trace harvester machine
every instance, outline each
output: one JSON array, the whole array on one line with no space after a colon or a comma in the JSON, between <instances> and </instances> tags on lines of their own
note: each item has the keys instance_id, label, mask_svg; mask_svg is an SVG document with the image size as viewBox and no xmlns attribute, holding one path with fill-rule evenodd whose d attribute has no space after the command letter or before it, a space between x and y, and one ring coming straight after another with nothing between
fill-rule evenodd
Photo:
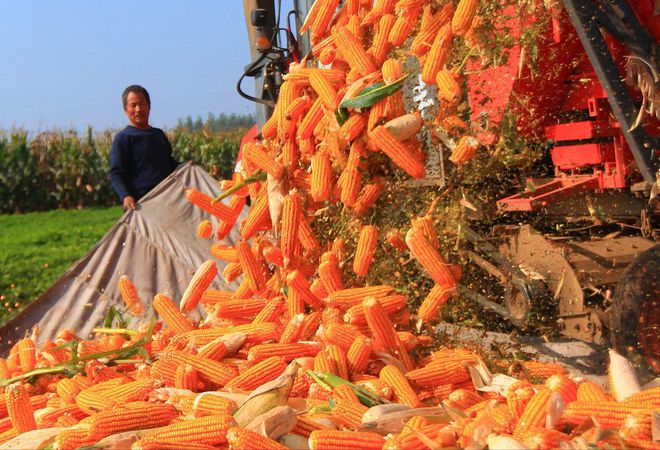
<instances>
[{"instance_id":1,"label":"harvester machine","mask_svg":"<svg viewBox=\"0 0 660 450\"><path fill-rule=\"evenodd\" d=\"M495 278L502 289L494 296L481 289L462 287L460 293L522 328L529 328L534 314L541 310L552 318L552 327L562 335L596 344L606 344L611 340L617 348L648 369L660 374L660 327L658 275L660 248L654 241L658 239L660 102L658 70L660 17L656 0L553 0L541 2L552 19L542 20L533 13L520 14L514 1L496 22L510 41L494 62L477 57L467 59L465 88L470 131L489 152L501 144L505 128L529 144L546 149L547 177L522 180L523 189L497 201L495 224L487 231L479 221L462 224L460 252L488 285ZM295 10L283 17L271 0L243 0L253 59L245 74L255 78L258 123L262 125L272 110L279 84L290 63L299 61L309 48L305 37L294 32L313 1L294 1ZM415 93L426 92L418 77L411 77L405 88ZM427 104L408 103L408 107L429 115ZM531 224L545 223L537 232ZM443 167L452 167L444 158Z\"/></svg>"}]
</instances>

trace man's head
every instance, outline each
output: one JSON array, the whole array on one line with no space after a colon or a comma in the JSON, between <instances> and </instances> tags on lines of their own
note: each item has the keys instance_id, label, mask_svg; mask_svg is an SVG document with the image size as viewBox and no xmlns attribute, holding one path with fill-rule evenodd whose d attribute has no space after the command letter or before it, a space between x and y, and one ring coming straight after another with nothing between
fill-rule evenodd
<instances>
[{"instance_id":1,"label":"man's head","mask_svg":"<svg viewBox=\"0 0 660 450\"><path fill-rule=\"evenodd\" d=\"M126 88L122 94L122 101L125 112L131 125L137 128L149 128L150 98L148 92L144 87L137 85L131 85Z\"/></svg>"}]
</instances>

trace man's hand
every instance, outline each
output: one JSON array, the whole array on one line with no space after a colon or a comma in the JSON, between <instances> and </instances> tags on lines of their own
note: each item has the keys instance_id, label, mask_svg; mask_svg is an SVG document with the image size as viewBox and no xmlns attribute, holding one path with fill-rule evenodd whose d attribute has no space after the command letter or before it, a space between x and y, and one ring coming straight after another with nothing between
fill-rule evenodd
<instances>
[{"instance_id":1,"label":"man's hand","mask_svg":"<svg viewBox=\"0 0 660 450\"><path fill-rule=\"evenodd\" d=\"M130 196L126 196L123 200L123 207L125 211L131 210L135 210L136 208L136 203L134 197Z\"/></svg>"}]
</instances>

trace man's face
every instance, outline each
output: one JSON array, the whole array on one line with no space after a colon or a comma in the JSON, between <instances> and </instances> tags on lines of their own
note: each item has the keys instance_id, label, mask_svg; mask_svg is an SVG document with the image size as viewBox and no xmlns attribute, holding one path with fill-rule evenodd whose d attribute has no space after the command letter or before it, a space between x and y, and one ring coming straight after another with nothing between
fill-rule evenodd
<instances>
[{"instance_id":1,"label":"man's face","mask_svg":"<svg viewBox=\"0 0 660 450\"><path fill-rule=\"evenodd\" d=\"M137 128L149 128L148 122L150 110L150 107L143 93L133 92L128 92L125 111L131 125Z\"/></svg>"}]
</instances>

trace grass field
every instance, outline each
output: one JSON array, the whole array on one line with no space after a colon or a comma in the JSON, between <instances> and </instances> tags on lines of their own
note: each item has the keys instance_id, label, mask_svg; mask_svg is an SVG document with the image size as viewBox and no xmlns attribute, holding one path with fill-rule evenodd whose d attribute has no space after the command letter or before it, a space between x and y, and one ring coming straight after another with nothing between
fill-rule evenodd
<instances>
[{"instance_id":1,"label":"grass field","mask_svg":"<svg viewBox=\"0 0 660 450\"><path fill-rule=\"evenodd\" d=\"M110 229L123 213L122 208L118 206L107 208L92 208L77 210L56 210L47 212L12 215L0 215L0 323L3 323L43 292L77 260L81 257Z\"/></svg>"}]
</instances>

